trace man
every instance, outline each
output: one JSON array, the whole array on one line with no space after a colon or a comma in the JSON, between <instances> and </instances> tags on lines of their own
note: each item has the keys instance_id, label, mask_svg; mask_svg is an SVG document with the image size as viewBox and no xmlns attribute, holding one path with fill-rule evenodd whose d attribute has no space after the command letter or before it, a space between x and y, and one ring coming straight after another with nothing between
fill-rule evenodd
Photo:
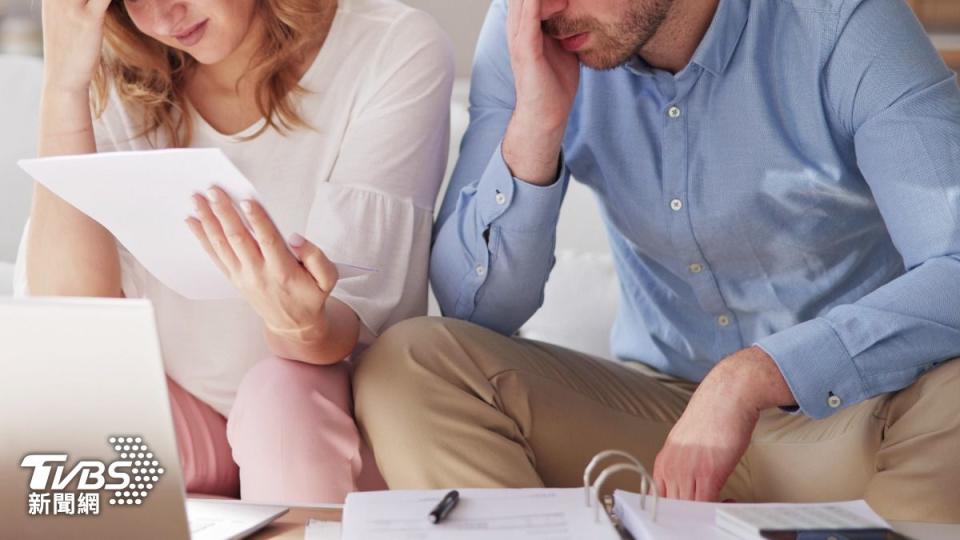
<instances>
[{"instance_id":1,"label":"man","mask_svg":"<svg viewBox=\"0 0 960 540\"><path fill-rule=\"evenodd\" d=\"M960 350L960 89L903 0L495 0L480 39L473 78L471 126L436 228L432 278L444 314L470 322L421 319L392 328L361 359L355 381L357 415L388 483L395 488L462 486L575 486L590 455L610 447L630 450L652 469L660 494L687 500L811 501L865 498L885 518L960 522L960 362L949 362ZM509 336L538 308L553 259L555 228L563 194L571 176L595 190L607 224L623 291L612 343L620 364Z\"/></svg>"}]
</instances>

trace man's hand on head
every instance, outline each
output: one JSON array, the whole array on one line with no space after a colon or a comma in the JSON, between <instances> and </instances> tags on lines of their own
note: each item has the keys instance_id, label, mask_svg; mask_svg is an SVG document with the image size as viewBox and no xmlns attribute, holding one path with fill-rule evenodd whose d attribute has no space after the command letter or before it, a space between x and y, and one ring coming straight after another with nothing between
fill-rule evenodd
<instances>
[{"instance_id":1,"label":"man's hand on head","mask_svg":"<svg viewBox=\"0 0 960 540\"><path fill-rule=\"evenodd\" d=\"M657 457L654 469L654 478L661 495L671 498L702 501L717 501L722 488L747 450L761 411L773 407L795 405L794 397L773 359L757 346L740 351L724 359L709 373L694 394L684 413L671 431L664 446Z\"/></svg>"},{"instance_id":2,"label":"man's hand on head","mask_svg":"<svg viewBox=\"0 0 960 540\"><path fill-rule=\"evenodd\" d=\"M516 106L504 138L502 150L505 161L515 177L537 185L550 185L556 181L558 161L565 129L579 85L580 65L576 55L564 50L556 39L543 34L543 20L550 17L552 13L545 13L541 0L510 0L508 16L508 40L516 90Z\"/></svg>"}]
</instances>

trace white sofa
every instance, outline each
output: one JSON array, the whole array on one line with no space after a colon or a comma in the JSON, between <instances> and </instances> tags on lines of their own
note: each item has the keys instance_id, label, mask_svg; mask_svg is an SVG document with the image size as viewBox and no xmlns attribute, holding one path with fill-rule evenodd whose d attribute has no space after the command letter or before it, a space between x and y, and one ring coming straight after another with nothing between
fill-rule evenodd
<instances>
[{"instance_id":1,"label":"white sofa","mask_svg":"<svg viewBox=\"0 0 960 540\"><path fill-rule=\"evenodd\" d=\"M610 357L608 336L615 312L618 287L604 230L591 193L582 185L573 183L563 207L558 236L558 262L547 288L545 305L520 332L524 336L567 346L604 357ZM18 159L33 157L36 152L36 126L43 69L39 60L26 57L0 56L0 87L4 90L0 104L0 242L0 297L11 291L12 269L23 225L29 212L31 183L15 164ZM456 86L452 110L453 133L448 173L452 171L461 137L468 123L467 101L468 83L461 80ZM431 297L431 315L440 313Z\"/></svg>"},{"instance_id":2,"label":"white sofa","mask_svg":"<svg viewBox=\"0 0 960 540\"><path fill-rule=\"evenodd\" d=\"M547 285L545 304L520 332L523 336L559 344L610 359L608 336L616 310L618 287L604 229L591 193L575 181L570 187L562 209L558 232L557 264ZM28 214L31 184L15 165L16 160L35 155L36 123L41 81L41 66L38 60L0 55L0 157L0 297L9 294L13 262L24 222ZM951 525L898 523L898 530L917 539L942 540L959 537L960 526ZM459 82L456 88L452 110L454 134L451 144L451 171L459 141L467 125L466 82ZM432 303L432 311L436 313L436 304Z\"/></svg>"},{"instance_id":3,"label":"white sofa","mask_svg":"<svg viewBox=\"0 0 960 540\"><path fill-rule=\"evenodd\" d=\"M42 72L41 63L32 57L0 56L0 137L0 296L10 293L12 278L12 267L23 224L29 212L31 185L29 178L18 169L15 161L36 154L37 121Z\"/></svg>"}]
</instances>

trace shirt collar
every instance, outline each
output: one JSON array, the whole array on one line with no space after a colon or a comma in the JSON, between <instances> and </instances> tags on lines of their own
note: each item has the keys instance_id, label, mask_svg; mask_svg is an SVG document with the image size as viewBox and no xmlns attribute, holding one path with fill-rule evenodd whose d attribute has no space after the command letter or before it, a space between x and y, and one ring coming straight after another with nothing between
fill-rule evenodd
<instances>
[{"instance_id":1,"label":"shirt collar","mask_svg":"<svg viewBox=\"0 0 960 540\"><path fill-rule=\"evenodd\" d=\"M723 73L731 60L745 28L748 17L748 0L720 0L715 16L703 39L693 55L691 62L700 66L715 76ZM652 67L636 54L624 67L631 72L637 75L651 75L654 71Z\"/></svg>"}]
</instances>

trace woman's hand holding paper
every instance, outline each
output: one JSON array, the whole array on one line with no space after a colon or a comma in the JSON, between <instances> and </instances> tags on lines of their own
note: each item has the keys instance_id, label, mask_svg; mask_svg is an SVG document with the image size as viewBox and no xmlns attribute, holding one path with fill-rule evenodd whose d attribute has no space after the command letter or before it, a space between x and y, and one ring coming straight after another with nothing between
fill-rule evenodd
<instances>
[{"instance_id":1,"label":"woman's hand holding paper","mask_svg":"<svg viewBox=\"0 0 960 540\"><path fill-rule=\"evenodd\" d=\"M187 218L187 224L215 263L228 277L263 320L267 331L268 339L278 355L311 363L328 364L341 360L352 351L359 331L359 323L351 308L329 297L339 278L336 267L319 248L298 235L286 241L261 205L253 200L239 203L246 223L229 196L221 188L211 188L207 197L194 195L197 217Z\"/></svg>"}]
</instances>

